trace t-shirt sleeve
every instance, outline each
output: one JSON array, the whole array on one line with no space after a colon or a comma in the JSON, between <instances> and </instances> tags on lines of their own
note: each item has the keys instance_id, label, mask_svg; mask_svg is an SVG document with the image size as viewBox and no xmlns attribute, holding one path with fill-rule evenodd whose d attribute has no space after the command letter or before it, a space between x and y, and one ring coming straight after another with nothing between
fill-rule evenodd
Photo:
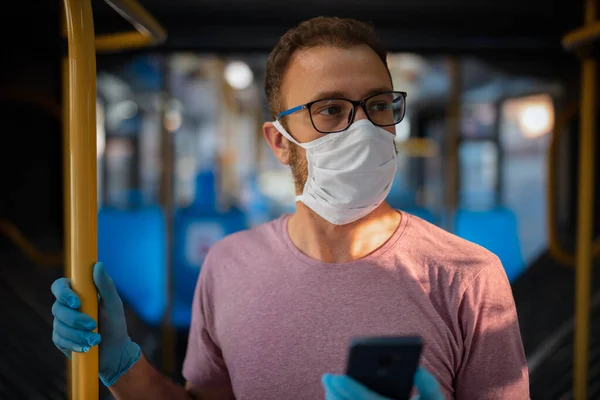
<instances>
[{"instance_id":1,"label":"t-shirt sleeve","mask_svg":"<svg viewBox=\"0 0 600 400\"><path fill-rule=\"evenodd\" d=\"M461 364L456 376L455 390L457 400L474 400L479 399L498 400L529 400L529 381L527 365L520 332L516 309L510 285L499 259L495 257L493 261L482 269L468 285L462 297L459 310L459 317L464 344Z\"/></svg>"},{"instance_id":2,"label":"t-shirt sleeve","mask_svg":"<svg viewBox=\"0 0 600 400\"><path fill-rule=\"evenodd\" d=\"M184 361L182 374L187 381L199 387L214 388L231 385L228 372L220 349L214 335L213 311L214 307L211 297L213 283L210 270L209 259L210 251L201 270L196 287L193 300L191 322L186 355Z\"/></svg>"}]
</instances>

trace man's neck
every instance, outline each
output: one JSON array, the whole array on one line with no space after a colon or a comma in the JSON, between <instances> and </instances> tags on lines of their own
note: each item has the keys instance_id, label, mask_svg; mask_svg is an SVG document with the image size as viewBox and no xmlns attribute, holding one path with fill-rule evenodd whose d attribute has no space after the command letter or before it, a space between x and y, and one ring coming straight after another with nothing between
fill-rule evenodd
<instances>
[{"instance_id":1,"label":"man's neck","mask_svg":"<svg viewBox=\"0 0 600 400\"><path fill-rule=\"evenodd\" d=\"M401 214L384 202L369 215L355 222L344 225L333 225L322 218L302 203L298 202L295 214L290 217L287 228L290 238L299 250L311 258L328 263L342 263L357 260L366 256L380 247L394 234L401 220Z\"/></svg>"}]
</instances>

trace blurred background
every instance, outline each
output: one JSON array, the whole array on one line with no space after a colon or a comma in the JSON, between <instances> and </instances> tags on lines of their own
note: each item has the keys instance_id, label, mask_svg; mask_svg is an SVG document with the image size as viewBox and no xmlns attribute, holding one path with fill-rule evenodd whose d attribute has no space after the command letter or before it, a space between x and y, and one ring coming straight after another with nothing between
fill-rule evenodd
<instances>
[{"instance_id":1,"label":"blurred background","mask_svg":"<svg viewBox=\"0 0 600 400\"><path fill-rule=\"evenodd\" d=\"M126 304L131 334L157 368L179 381L189 326L193 291L204 257L211 245L225 236L294 211L294 188L290 171L275 159L262 136L262 123L270 118L263 89L266 57L280 35L304 19L320 15L352 17L373 23L389 47L389 65L396 90L408 91L406 119L397 126L398 172L388 202L491 250L501 258L512 286L530 370L532 399L573 399L573 349L579 141L580 58L562 48L561 37L583 24L583 1L453 0L288 1L256 0L139 0L169 34L166 42L149 48L97 53L97 134L98 251ZM0 399L63 399L68 395L65 357L52 345L51 282L64 274L62 99L61 60L67 48L61 36L61 2L16 3L14 11L2 13L4 39L0 78L0 260ZM600 399L600 285L596 275L592 283L588 398ZM100 0L92 1L96 34L131 30L131 25ZM600 211L593 220L595 238L600 234ZM600 210L600 196L596 192L594 210ZM597 188L600 162L594 164ZM175 330L174 338L164 334L165 329Z\"/></svg>"}]
</instances>

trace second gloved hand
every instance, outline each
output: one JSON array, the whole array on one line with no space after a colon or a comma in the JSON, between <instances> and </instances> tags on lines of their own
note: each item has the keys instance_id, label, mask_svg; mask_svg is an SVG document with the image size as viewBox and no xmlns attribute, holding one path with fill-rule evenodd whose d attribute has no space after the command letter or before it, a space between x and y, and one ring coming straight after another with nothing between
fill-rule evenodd
<instances>
[{"instance_id":1,"label":"second gloved hand","mask_svg":"<svg viewBox=\"0 0 600 400\"><path fill-rule=\"evenodd\" d=\"M92 332L96 327L96 322L89 316L79 311L81 301L75 292L71 289L70 280L62 277L54 282L51 289L56 299L52 309L54 317L53 332L53 342L67 357L71 358L71 352L87 352L93 346L99 344L99 376L104 385L111 386L141 357L141 348L129 338L127 329L123 305L112 280L107 273L103 264L98 263L94 266L93 279L99 295L99 333Z\"/></svg>"},{"instance_id":2,"label":"second gloved hand","mask_svg":"<svg viewBox=\"0 0 600 400\"><path fill-rule=\"evenodd\" d=\"M325 390L325 400L391 400L376 393L345 375L339 375L325 374L322 379L322 383ZM444 400L444 396L441 392L439 385L435 378L424 368L420 367L417 371L414 378L414 383L420 394L410 400Z\"/></svg>"}]
</instances>

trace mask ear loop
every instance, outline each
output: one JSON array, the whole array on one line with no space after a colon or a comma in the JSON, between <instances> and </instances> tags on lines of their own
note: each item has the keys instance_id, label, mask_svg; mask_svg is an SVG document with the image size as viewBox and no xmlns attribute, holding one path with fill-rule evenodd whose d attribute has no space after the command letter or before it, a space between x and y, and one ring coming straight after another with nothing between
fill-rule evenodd
<instances>
[{"instance_id":1,"label":"mask ear loop","mask_svg":"<svg viewBox=\"0 0 600 400\"><path fill-rule=\"evenodd\" d=\"M293 138L285 129L278 120L271 122L277 130L286 138L292 142L305 149L310 149L328 141L332 140L337 137L344 134L346 132L344 131L333 133L325 134L321 137L306 143L300 143Z\"/></svg>"},{"instance_id":2,"label":"mask ear loop","mask_svg":"<svg viewBox=\"0 0 600 400\"><path fill-rule=\"evenodd\" d=\"M272 122L275 128L287 139L299 146L303 147L302 144L298 143L285 129L278 120L276 120ZM304 196L302 195L304 194L295 196L295 202L301 201L302 203Z\"/></svg>"},{"instance_id":3,"label":"mask ear loop","mask_svg":"<svg viewBox=\"0 0 600 400\"><path fill-rule=\"evenodd\" d=\"M278 120L276 120L272 122L274 126L285 138L298 145L301 146L301 144L296 141L285 129Z\"/></svg>"}]
</instances>

